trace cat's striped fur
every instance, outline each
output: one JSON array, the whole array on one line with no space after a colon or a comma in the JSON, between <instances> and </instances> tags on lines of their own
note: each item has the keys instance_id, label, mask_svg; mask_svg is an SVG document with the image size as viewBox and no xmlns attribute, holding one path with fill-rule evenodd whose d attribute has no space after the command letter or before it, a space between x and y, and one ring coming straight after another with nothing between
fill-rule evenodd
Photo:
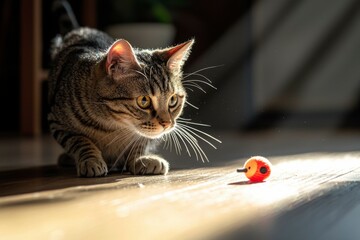
<instances>
[{"instance_id":1,"label":"cat's striped fur","mask_svg":"<svg viewBox=\"0 0 360 240\"><path fill-rule=\"evenodd\" d=\"M78 175L90 177L107 175L109 167L117 166L121 169L125 166L132 174L167 174L169 167L168 162L158 156L152 154L151 150L159 138L173 130L177 119L181 114L186 98L186 93L182 84L182 67L189 54L193 40L168 49L148 50L134 49L129 43L124 40L115 41L104 33L97 30L86 28L79 28L72 31L63 37L57 37L52 50L53 66L50 72L49 95L50 111L48 118L51 132L54 137L64 148L67 156L75 160Z\"/></svg>"}]
</instances>

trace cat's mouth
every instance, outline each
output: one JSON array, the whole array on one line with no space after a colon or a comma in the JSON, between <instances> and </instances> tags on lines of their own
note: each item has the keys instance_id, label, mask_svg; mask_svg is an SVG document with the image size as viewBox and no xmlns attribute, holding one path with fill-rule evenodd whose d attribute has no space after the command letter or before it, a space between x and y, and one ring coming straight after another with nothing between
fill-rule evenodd
<instances>
[{"instance_id":1,"label":"cat's mouth","mask_svg":"<svg viewBox=\"0 0 360 240\"><path fill-rule=\"evenodd\" d=\"M162 137L163 135L172 131L174 127L173 125L164 127L165 126L146 123L144 124L142 124L138 130L138 133L143 136L149 138L154 139Z\"/></svg>"}]
</instances>

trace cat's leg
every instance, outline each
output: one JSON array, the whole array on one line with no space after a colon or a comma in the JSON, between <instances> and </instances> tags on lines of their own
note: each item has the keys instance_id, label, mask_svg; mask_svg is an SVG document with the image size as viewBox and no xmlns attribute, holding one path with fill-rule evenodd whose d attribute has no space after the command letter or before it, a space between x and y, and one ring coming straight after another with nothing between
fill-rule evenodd
<instances>
[{"instance_id":1,"label":"cat's leg","mask_svg":"<svg viewBox=\"0 0 360 240\"><path fill-rule=\"evenodd\" d=\"M63 134L59 134L57 139L61 145L65 148L67 155L75 160L77 172L78 176L87 177L98 177L107 175L108 170L107 165L104 160L100 151L91 140L83 136L75 135L68 133L63 132Z\"/></svg>"},{"instance_id":2,"label":"cat's leg","mask_svg":"<svg viewBox=\"0 0 360 240\"><path fill-rule=\"evenodd\" d=\"M58 158L58 165L62 167L71 167L69 166L74 167L75 165L75 160L66 153L62 153Z\"/></svg>"},{"instance_id":3,"label":"cat's leg","mask_svg":"<svg viewBox=\"0 0 360 240\"><path fill-rule=\"evenodd\" d=\"M146 155L137 158L127 164L127 167L130 172L135 175L165 175L168 173L169 169L169 164L166 160L159 156L155 155Z\"/></svg>"}]
</instances>

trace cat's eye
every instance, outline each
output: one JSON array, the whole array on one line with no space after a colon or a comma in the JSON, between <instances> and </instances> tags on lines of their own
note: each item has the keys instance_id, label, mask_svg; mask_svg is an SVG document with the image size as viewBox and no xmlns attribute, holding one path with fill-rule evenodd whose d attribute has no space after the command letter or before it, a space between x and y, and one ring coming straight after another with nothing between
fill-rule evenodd
<instances>
[{"instance_id":1,"label":"cat's eye","mask_svg":"<svg viewBox=\"0 0 360 240\"><path fill-rule=\"evenodd\" d=\"M171 96L169 100L169 105L168 103L169 107L175 107L177 105L178 101L178 95L175 94Z\"/></svg>"},{"instance_id":2,"label":"cat's eye","mask_svg":"<svg viewBox=\"0 0 360 240\"><path fill-rule=\"evenodd\" d=\"M149 108L151 105L151 100L149 96L139 96L137 99L137 103L140 108L145 109Z\"/></svg>"}]
</instances>

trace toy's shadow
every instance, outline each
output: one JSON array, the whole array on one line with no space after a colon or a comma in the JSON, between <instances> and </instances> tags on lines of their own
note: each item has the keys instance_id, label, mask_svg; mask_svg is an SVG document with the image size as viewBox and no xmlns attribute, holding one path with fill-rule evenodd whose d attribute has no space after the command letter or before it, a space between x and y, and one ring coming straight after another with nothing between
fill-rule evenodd
<instances>
[{"instance_id":1,"label":"toy's shadow","mask_svg":"<svg viewBox=\"0 0 360 240\"><path fill-rule=\"evenodd\" d=\"M249 181L243 181L228 183L228 185L247 185L256 184L263 183L266 181L258 182L254 182L247 180Z\"/></svg>"}]
</instances>

